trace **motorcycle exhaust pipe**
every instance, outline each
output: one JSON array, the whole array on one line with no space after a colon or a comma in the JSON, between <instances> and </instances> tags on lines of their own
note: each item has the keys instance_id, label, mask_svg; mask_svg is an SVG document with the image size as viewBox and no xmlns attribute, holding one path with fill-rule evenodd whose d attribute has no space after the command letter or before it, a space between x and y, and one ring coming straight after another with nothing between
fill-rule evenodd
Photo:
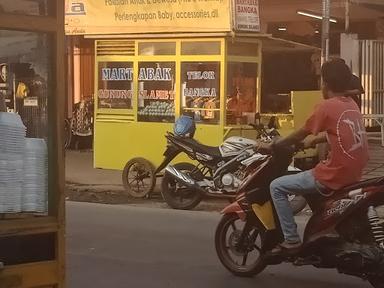
<instances>
[{"instance_id":1,"label":"motorcycle exhaust pipe","mask_svg":"<svg viewBox=\"0 0 384 288\"><path fill-rule=\"evenodd\" d=\"M182 184L190 188L196 189L197 190L202 193L206 193L206 191L193 179L188 175L178 170L171 165L168 165L165 169L165 173L167 173L171 176L177 181Z\"/></svg>"}]
</instances>

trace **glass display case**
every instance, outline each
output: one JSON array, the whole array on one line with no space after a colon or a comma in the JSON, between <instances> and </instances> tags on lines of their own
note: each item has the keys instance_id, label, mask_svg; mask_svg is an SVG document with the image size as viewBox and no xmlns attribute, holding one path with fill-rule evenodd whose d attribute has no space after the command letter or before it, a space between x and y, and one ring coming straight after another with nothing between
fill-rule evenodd
<instances>
[{"instance_id":1,"label":"glass display case","mask_svg":"<svg viewBox=\"0 0 384 288\"><path fill-rule=\"evenodd\" d=\"M25 212L46 214L48 210L48 179L47 175L48 169L48 152L47 148L48 138L48 95L52 95L51 76L52 63L50 63L52 46L47 34L41 33L0 30L2 40L0 44L1 78L0 92L5 102L6 110L0 114L0 128L1 132L0 139L2 144L0 148L0 213L18 213Z\"/></svg>"}]
</instances>

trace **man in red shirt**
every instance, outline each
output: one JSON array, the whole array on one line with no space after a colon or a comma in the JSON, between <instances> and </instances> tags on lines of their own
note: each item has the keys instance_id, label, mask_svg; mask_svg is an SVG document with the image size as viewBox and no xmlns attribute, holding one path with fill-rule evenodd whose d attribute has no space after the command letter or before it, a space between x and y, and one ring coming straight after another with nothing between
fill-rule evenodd
<instances>
[{"instance_id":1,"label":"man in red shirt","mask_svg":"<svg viewBox=\"0 0 384 288\"><path fill-rule=\"evenodd\" d=\"M368 144L362 116L357 105L354 100L346 95L352 76L350 69L345 63L336 59L325 63L322 67L323 86L322 90L324 99L316 108L303 127L287 137L276 142L271 146L282 146L291 145L302 141L310 134L317 136L304 142L307 148L312 147L320 143L327 142L330 146L330 152L327 160L320 163L312 170L293 175L281 177L273 181L270 186L272 198L279 218L285 241L271 252L279 254L283 250L298 249L302 243L297 231L297 227L287 198L289 194L299 195L325 192L329 190L336 190L360 180L364 168L368 160Z\"/></svg>"}]
</instances>

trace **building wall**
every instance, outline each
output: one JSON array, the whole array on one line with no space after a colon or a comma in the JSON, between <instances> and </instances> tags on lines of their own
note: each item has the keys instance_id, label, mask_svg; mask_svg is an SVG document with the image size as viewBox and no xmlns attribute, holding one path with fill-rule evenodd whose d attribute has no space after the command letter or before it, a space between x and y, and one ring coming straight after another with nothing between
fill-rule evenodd
<instances>
[{"instance_id":1,"label":"building wall","mask_svg":"<svg viewBox=\"0 0 384 288\"><path fill-rule=\"evenodd\" d=\"M68 89L68 117L72 114L73 105L87 98L93 97L94 93L94 40L85 39L81 36L69 36L67 39L67 59L68 81L67 85Z\"/></svg>"}]
</instances>

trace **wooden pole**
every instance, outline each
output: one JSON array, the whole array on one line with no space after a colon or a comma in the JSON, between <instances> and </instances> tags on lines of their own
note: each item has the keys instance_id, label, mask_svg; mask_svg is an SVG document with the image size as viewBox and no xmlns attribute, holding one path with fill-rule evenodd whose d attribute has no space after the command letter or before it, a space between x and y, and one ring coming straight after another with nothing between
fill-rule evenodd
<instances>
[{"instance_id":1,"label":"wooden pole","mask_svg":"<svg viewBox=\"0 0 384 288\"><path fill-rule=\"evenodd\" d=\"M6 106L5 100L4 96L0 93L0 112L5 112L7 111Z\"/></svg>"}]
</instances>

